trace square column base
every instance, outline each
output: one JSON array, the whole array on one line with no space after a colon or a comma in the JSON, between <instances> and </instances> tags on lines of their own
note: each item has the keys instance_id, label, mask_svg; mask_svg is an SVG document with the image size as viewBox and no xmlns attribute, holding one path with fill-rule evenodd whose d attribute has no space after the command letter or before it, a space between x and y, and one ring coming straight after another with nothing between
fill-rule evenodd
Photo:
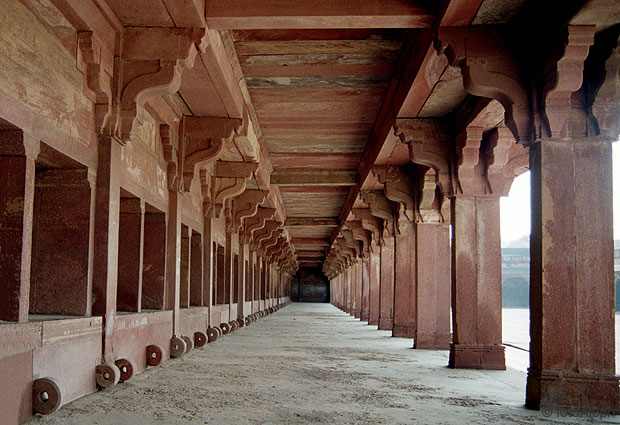
<instances>
[{"instance_id":1,"label":"square column base","mask_svg":"<svg viewBox=\"0 0 620 425\"><path fill-rule=\"evenodd\" d=\"M620 377L612 375L576 373L552 370L541 370L529 368L528 372L526 394L526 407L532 409L550 408L554 407L582 411L594 411L603 414L620 414Z\"/></svg>"},{"instance_id":2,"label":"square column base","mask_svg":"<svg viewBox=\"0 0 620 425\"><path fill-rule=\"evenodd\" d=\"M360 313L358 309L352 309L351 313L350 314L356 318L357 318L361 317L359 315Z\"/></svg>"},{"instance_id":3,"label":"square column base","mask_svg":"<svg viewBox=\"0 0 620 425\"><path fill-rule=\"evenodd\" d=\"M393 328L393 319L389 318L390 319L383 318L379 318L378 327L379 330L392 330Z\"/></svg>"},{"instance_id":4,"label":"square column base","mask_svg":"<svg viewBox=\"0 0 620 425\"><path fill-rule=\"evenodd\" d=\"M479 345L457 344L451 343L450 348L449 367L454 368L473 369L496 370L505 370L505 350L504 346L498 345Z\"/></svg>"},{"instance_id":5,"label":"square column base","mask_svg":"<svg viewBox=\"0 0 620 425\"><path fill-rule=\"evenodd\" d=\"M398 337L413 338L415 331L415 325L409 324L398 324L394 323L392 331L392 337Z\"/></svg>"},{"instance_id":6,"label":"square column base","mask_svg":"<svg viewBox=\"0 0 620 425\"><path fill-rule=\"evenodd\" d=\"M368 321L369 319L369 313L367 312L362 312L360 315L360 320L363 321Z\"/></svg>"},{"instance_id":7,"label":"square column base","mask_svg":"<svg viewBox=\"0 0 620 425\"><path fill-rule=\"evenodd\" d=\"M413 349L447 350L450 348L451 338L451 333L421 332L415 332L413 337L414 341Z\"/></svg>"}]
</instances>

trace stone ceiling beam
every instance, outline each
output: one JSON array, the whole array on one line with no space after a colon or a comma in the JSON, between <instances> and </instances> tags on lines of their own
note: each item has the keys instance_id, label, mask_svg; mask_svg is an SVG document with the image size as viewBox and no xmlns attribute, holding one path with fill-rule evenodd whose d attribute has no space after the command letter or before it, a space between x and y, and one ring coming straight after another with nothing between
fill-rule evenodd
<instances>
[{"instance_id":1,"label":"stone ceiling beam","mask_svg":"<svg viewBox=\"0 0 620 425\"><path fill-rule=\"evenodd\" d=\"M359 182L359 174L355 171L336 171L326 170L304 171L277 171L272 174L271 179L271 184L282 186L356 186Z\"/></svg>"},{"instance_id":2,"label":"stone ceiling beam","mask_svg":"<svg viewBox=\"0 0 620 425\"><path fill-rule=\"evenodd\" d=\"M262 0L249 2L245 0L209 0L206 9L207 24L210 29L321 29L372 28L426 28L431 27L435 19L434 13L420 1L392 0L346 0L335 2L328 0L318 0L311 2L275 2L268 0Z\"/></svg>"},{"instance_id":3,"label":"stone ceiling beam","mask_svg":"<svg viewBox=\"0 0 620 425\"><path fill-rule=\"evenodd\" d=\"M311 226L334 227L338 227L339 225L338 221L334 218L327 217L323 218L299 217L288 217L285 221L284 225L288 227L300 227Z\"/></svg>"}]
</instances>

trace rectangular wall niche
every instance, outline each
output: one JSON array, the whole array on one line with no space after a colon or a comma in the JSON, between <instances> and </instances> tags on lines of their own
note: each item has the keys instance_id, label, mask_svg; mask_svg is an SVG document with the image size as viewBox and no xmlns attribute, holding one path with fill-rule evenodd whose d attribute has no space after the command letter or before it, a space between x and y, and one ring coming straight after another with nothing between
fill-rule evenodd
<instances>
[{"instance_id":1,"label":"rectangular wall niche","mask_svg":"<svg viewBox=\"0 0 620 425\"><path fill-rule=\"evenodd\" d=\"M117 311L134 312L141 311L142 298L141 296L142 290L143 260L142 255L143 251L144 203L137 197L126 191L121 189L119 222L118 267L117 290Z\"/></svg>"},{"instance_id":2,"label":"rectangular wall niche","mask_svg":"<svg viewBox=\"0 0 620 425\"><path fill-rule=\"evenodd\" d=\"M218 244L214 243L214 251L216 260L214 266L214 274L215 272L214 280L215 284L213 289L214 291L213 299L215 300L215 304L221 305L226 304L227 296L228 291L226 290L225 279L225 251L224 247Z\"/></svg>"},{"instance_id":3,"label":"rectangular wall niche","mask_svg":"<svg viewBox=\"0 0 620 425\"><path fill-rule=\"evenodd\" d=\"M160 210L145 202L143 255L141 307L142 310L163 310L165 297L165 271L166 249L166 214Z\"/></svg>"},{"instance_id":4,"label":"rectangular wall niche","mask_svg":"<svg viewBox=\"0 0 620 425\"><path fill-rule=\"evenodd\" d=\"M191 237L190 260L190 306L203 306L203 271L202 256L203 258L202 249L202 235L196 231L192 231Z\"/></svg>"},{"instance_id":5,"label":"rectangular wall niche","mask_svg":"<svg viewBox=\"0 0 620 425\"><path fill-rule=\"evenodd\" d=\"M41 142L41 148L36 162L33 220L31 273L30 284L30 314L71 315L77 316L90 315L91 286L89 275L90 251L89 243L91 208L91 186L88 180L88 169Z\"/></svg>"}]
</instances>

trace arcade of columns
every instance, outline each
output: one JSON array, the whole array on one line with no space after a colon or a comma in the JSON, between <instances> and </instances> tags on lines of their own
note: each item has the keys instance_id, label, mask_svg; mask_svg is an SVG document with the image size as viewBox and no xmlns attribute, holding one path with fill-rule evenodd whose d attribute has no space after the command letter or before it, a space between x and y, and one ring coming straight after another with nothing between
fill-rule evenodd
<instances>
[{"instance_id":1,"label":"arcade of columns","mask_svg":"<svg viewBox=\"0 0 620 425\"><path fill-rule=\"evenodd\" d=\"M595 36L595 26L569 26L543 68L528 70L519 65L517 53L488 30L439 29L434 50L425 59L428 73L437 75L449 64L460 68L467 93L487 98L471 106L465 118L396 118L386 132L386 141L375 161L366 165L356 197L342 214L342 225L322 269L330 279L332 303L346 312L396 336L414 338L413 349L450 349L449 367L505 370L505 355L502 343L501 252L499 216L499 197L507 195L514 178L529 168L532 173L532 190L530 366L527 381L526 406L537 409L544 405L618 409L618 378L615 374L612 224L611 143L618 138L620 127L620 53L617 28Z\"/></svg>"},{"instance_id":2,"label":"arcade of columns","mask_svg":"<svg viewBox=\"0 0 620 425\"><path fill-rule=\"evenodd\" d=\"M366 11L368 20L351 20L336 13L323 19L262 14L210 17L202 2L162 0L173 24L150 25L115 1L53 0L47 11L28 0L9 2L0 21L4 42L0 44L0 273L0 377L0 415L20 423L34 412L47 413L100 387L109 388L171 357L179 357L288 304L291 282L302 263L281 189L284 179L302 174L275 174L233 45L218 29L245 28L314 28L302 24L352 28L377 19L371 28L423 28L400 60L394 88L390 85L358 164L355 179L340 184L350 188L326 250L323 271L329 278L334 305L397 336L413 337L415 349L449 349L451 368L505 369L501 330L501 266L498 198L507 194L515 176L530 168L532 184L531 286L531 361L527 381L526 406L536 409L548 405L620 412L619 381L615 374L611 164L611 144L620 133L620 24L599 27L558 19L532 35L515 26L469 26L482 2L445 1L436 13L396 18ZM445 73L457 71L467 96L453 112L437 118L418 115ZM309 175L318 186L322 177L350 179L350 174L316 174Z\"/></svg>"}]
</instances>

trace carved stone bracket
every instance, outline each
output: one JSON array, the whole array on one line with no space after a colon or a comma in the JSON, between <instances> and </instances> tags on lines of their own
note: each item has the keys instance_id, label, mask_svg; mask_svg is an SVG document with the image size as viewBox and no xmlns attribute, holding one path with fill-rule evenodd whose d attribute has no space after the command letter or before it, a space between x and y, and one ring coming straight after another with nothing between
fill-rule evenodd
<instances>
[{"instance_id":1,"label":"carved stone bracket","mask_svg":"<svg viewBox=\"0 0 620 425\"><path fill-rule=\"evenodd\" d=\"M178 139L175 132L167 124L161 124L159 130L160 137L163 148L164 159L167 164L167 176L168 190L173 191L178 191L181 187L181 180L179 170L179 146Z\"/></svg>"},{"instance_id":2,"label":"carved stone bracket","mask_svg":"<svg viewBox=\"0 0 620 425\"><path fill-rule=\"evenodd\" d=\"M411 162L432 168L435 172L436 178L441 191L445 195L452 193L450 158L450 139L443 123L438 119L426 119L397 119L394 127L394 131L401 141L409 145L409 153Z\"/></svg>"},{"instance_id":3,"label":"carved stone bracket","mask_svg":"<svg viewBox=\"0 0 620 425\"><path fill-rule=\"evenodd\" d=\"M458 182L458 188L457 192L464 193L484 193L485 189L482 177L484 174L484 164L480 160L480 149L482 142L483 132L483 128L469 126L456 138L456 167Z\"/></svg>"},{"instance_id":4,"label":"carved stone bracket","mask_svg":"<svg viewBox=\"0 0 620 425\"><path fill-rule=\"evenodd\" d=\"M116 110L118 115L115 128L115 134L124 143L129 141L137 111L137 106L145 103L150 97L178 92L181 82L181 74L184 69L192 67L198 51L195 44L204 34L204 28L127 27L123 31L122 44L122 57L117 59L115 73L118 77L119 97Z\"/></svg>"},{"instance_id":5,"label":"carved stone bracket","mask_svg":"<svg viewBox=\"0 0 620 425\"><path fill-rule=\"evenodd\" d=\"M547 66L547 71L543 77L545 84L541 95L544 108L542 112L543 121L542 136L551 137L566 137L569 132L569 117L573 111L571 96L582 86L583 78L584 63L588 55L590 48L594 42L594 37L596 30L596 26L581 26L569 25L567 29L567 35L562 47L559 59L553 59ZM585 119L582 124L585 131Z\"/></svg>"},{"instance_id":6,"label":"carved stone bracket","mask_svg":"<svg viewBox=\"0 0 620 425\"><path fill-rule=\"evenodd\" d=\"M363 228L370 232L371 240L369 244L369 248L371 252L375 252L375 249L380 243L382 224L381 220L371 214L369 209L363 208L357 209L358 208L351 210L356 219L360 221L362 228Z\"/></svg>"},{"instance_id":7,"label":"carved stone bracket","mask_svg":"<svg viewBox=\"0 0 620 425\"><path fill-rule=\"evenodd\" d=\"M219 217L225 201L236 196L241 194L245 190L246 184L246 179L250 178L259 164L254 163L232 162L225 162L219 161L216 163L213 190L213 201L215 205L215 215Z\"/></svg>"},{"instance_id":8,"label":"carved stone bracket","mask_svg":"<svg viewBox=\"0 0 620 425\"><path fill-rule=\"evenodd\" d=\"M533 141L535 137L533 119L527 87L524 83L521 71L508 48L499 35L487 27L483 28L460 27L444 28L439 29L437 42L435 46L439 54L445 54L450 64L461 68L465 90L473 95L495 99L501 103L505 111L505 124L510 129L517 140L527 145Z\"/></svg>"},{"instance_id":9,"label":"carved stone bracket","mask_svg":"<svg viewBox=\"0 0 620 425\"><path fill-rule=\"evenodd\" d=\"M514 168L508 166L510 159L511 147L515 142L514 138L510 131L505 127L499 127L488 135L485 146L486 177L492 193L507 196L516 173Z\"/></svg>"},{"instance_id":10,"label":"carved stone bracket","mask_svg":"<svg viewBox=\"0 0 620 425\"><path fill-rule=\"evenodd\" d=\"M98 134L104 134L104 129L108 124L112 110L112 69L108 73L104 68L103 48L101 42L94 36L93 32L87 31L82 31L78 33L78 66L85 76L85 92L94 103L95 129Z\"/></svg>"},{"instance_id":11,"label":"carved stone bracket","mask_svg":"<svg viewBox=\"0 0 620 425\"><path fill-rule=\"evenodd\" d=\"M384 192L387 199L402 205L404 214L410 221L414 221L415 207L415 195L413 182L409 174L402 167L393 165L374 166L372 170L379 182L384 185Z\"/></svg>"},{"instance_id":12,"label":"carved stone bracket","mask_svg":"<svg viewBox=\"0 0 620 425\"><path fill-rule=\"evenodd\" d=\"M181 168L183 175L183 190L188 191L196 170L208 164L217 160L221 154L225 144L231 140L233 136L242 124L240 119L206 117L183 116L180 128L180 136L183 151Z\"/></svg>"},{"instance_id":13,"label":"carved stone bracket","mask_svg":"<svg viewBox=\"0 0 620 425\"><path fill-rule=\"evenodd\" d=\"M612 141L617 141L620 132L620 30L617 26L601 33L592 49L593 53L589 59L589 66L586 70L589 78L585 81L586 91L586 111L588 115L588 120L594 128L589 131L589 135L602 135Z\"/></svg>"},{"instance_id":14,"label":"carved stone bracket","mask_svg":"<svg viewBox=\"0 0 620 425\"><path fill-rule=\"evenodd\" d=\"M374 216L382 220L382 226L380 243L382 243L385 238L391 236L393 233L393 228L394 220L393 211L391 203L381 192L375 191L369 191L367 192L361 192L360 195L364 203L366 203L369 207L370 213Z\"/></svg>"},{"instance_id":15,"label":"carved stone bracket","mask_svg":"<svg viewBox=\"0 0 620 425\"><path fill-rule=\"evenodd\" d=\"M276 208L258 208L256 214L244 220L244 238L243 243L250 244L253 240L253 234L260 229L263 229L267 221L272 219L276 213Z\"/></svg>"},{"instance_id":16,"label":"carved stone bracket","mask_svg":"<svg viewBox=\"0 0 620 425\"><path fill-rule=\"evenodd\" d=\"M438 193L437 188L435 170L431 168L420 168L419 173L419 187L418 222L426 223L441 222L450 222L449 202L446 202L446 198L440 193Z\"/></svg>"},{"instance_id":17,"label":"carved stone bracket","mask_svg":"<svg viewBox=\"0 0 620 425\"><path fill-rule=\"evenodd\" d=\"M361 243L361 258L368 258L368 255L372 248L372 240L371 233L367 230L362 227L361 221L347 221L347 226L351 228L353 238Z\"/></svg>"},{"instance_id":18,"label":"carved stone bracket","mask_svg":"<svg viewBox=\"0 0 620 425\"><path fill-rule=\"evenodd\" d=\"M353 232L348 229L342 229L341 232L343 236L345 245L351 249L354 253L353 257L353 261L357 263L357 259L361 257L362 251L361 243L353 237Z\"/></svg>"},{"instance_id":19,"label":"carved stone bracket","mask_svg":"<svg viewBox=\"0 0 620 425\"><path fill-rule=\"evenodd\" d=\"M233 232L239 232L241 228L243 219L254 216L257 212L259 204L263 202L269 193L268 191L254 190L246 190L240 195L233 199Z\"/></svg>"}]
</instances>

